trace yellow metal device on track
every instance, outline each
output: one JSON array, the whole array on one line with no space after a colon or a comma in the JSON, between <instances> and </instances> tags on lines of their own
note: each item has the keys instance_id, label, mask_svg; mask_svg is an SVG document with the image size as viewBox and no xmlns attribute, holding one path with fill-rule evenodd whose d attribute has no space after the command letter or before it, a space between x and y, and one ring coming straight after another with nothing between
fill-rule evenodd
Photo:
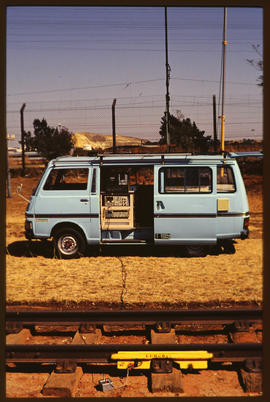
<instances>
[{"instance_id":1,"label":"yellow metal device on track","mask_svg":"<svg viewBox=\"0 0 270 402\"><path fill-rule=\"evenodd\" d=\"M111 359L117 360L117 368L120 369L134 368L135 369L150 369L151 365L151 361L155 359L167 360L171 360L178 364L180 369L187 369L191 368L196 369L208 369L208 360L212 358L213 354L206 351L153 351L149 352L143 351L121 351L111 355Z\"/></svg>"}]
</instances>

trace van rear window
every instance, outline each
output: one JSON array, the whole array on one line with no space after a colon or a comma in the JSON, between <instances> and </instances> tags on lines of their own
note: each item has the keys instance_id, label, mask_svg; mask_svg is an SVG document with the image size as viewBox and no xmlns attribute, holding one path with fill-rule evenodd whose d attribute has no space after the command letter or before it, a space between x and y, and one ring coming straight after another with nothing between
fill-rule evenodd
<instances>
[{"instance_id":1,"label":"van rear window","mask_svg":"<svg viewBox=\"0 0 270 402\"><path fill-rule=\"evenodd\" d=\"M226 193L235 192L236 188L235 181L232 169L230 166L218 166L217 169L217 193Z\"/></svg>"},{"instance_id":2,"label":"van rear window","mask_svg":"<svg viewBox=\"0 0 270 402\"><path fill-rule=\"evenodd\" d=\"M206 167L169 167L160 169L160 186L159 188L161 193L208 193L212 192L212 172L210 168Z\"/></svg>"},{"instance_id":3,"label":"van rear window","mask_svg":"<svg viewBox=\"0 0 270 402\"><path fill-rule=\"evenodd\" d=\"M50 173L44 185L43 190L87 190L88 176L89 169L85 168L73 168L71 169L53 169Z\"/></svg>"}]
</instances>

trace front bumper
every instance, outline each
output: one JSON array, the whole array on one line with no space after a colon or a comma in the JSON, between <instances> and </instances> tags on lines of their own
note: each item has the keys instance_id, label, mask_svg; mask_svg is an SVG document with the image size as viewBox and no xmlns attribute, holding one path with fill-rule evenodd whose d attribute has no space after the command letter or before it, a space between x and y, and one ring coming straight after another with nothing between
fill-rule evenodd
<instances>
[{"instance_id":1,"label":"front bumper","mask_svg":"<svg viewBox=\"0 0 270 402\"><path fill-rule=\"evenodd\" d=\"M32 221L30 221L26 220L25 223L25 237L28 239L32 239L34 236L33 230Z\"/></svg>"},{"instance_id":2,"label":"front bumper","mask_svg":"<svg viewBox=\"0 0 270 402\"><path fill-rule=\"evenodd\" d=\"M34 238L33 231L31 230L27 230L29 231L25 231L25 237L29 240L33 238Z\"/></svg>"}]
</instances>

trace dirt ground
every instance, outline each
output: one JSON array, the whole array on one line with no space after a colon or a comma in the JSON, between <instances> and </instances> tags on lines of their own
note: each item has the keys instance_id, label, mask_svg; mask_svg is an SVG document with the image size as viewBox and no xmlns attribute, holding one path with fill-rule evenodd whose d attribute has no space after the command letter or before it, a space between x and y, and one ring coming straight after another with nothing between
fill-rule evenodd
<instances>
[{"instance_id":1,"label":"dirt ground","mask_svg":"<svg viewBox=\"0 0 270 402\"><path fill-rule=\"evenodd\" d=\"M182 382L185 393L161 392L157 392L153 393L148 390L149 379L147 374L141 374L129 375L127 386L117 389L115 388L122 386L125 382L125 378L109 376L114 383L115 389L107 392L103 392L96 389L99 382L105 376L101 373L85 373L82 377L75 397L93 397L97 398L120 397L135 397L139 398L150 397L219 397L259 396L255 393L245 393L239 384L238 372L234 371L214 370L201 370L200 372L183 374ZM41 391L49 376L49 373L8 373L6 386L7 388L6 398L18 398L22 397L31 398L49 398L43 395ZM27 383L27 394L25 387Z\"/></svg>"}]
</instances>

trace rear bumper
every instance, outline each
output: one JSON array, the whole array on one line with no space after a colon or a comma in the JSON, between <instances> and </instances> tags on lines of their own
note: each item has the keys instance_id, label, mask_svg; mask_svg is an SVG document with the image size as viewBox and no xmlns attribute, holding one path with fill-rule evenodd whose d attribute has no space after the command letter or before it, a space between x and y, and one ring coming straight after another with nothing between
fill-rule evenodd
<instances>
[{"instance_id":1,"label":"rear bumper","mask_svg":"<svg viewBox=\"0 0 270 402\"><path fill-rule=\"evenodd\" d=\"M244 229L241 233L240 238L243 240L248 238L249 236L249 229Z\"/></svg>"}]
</instances>

